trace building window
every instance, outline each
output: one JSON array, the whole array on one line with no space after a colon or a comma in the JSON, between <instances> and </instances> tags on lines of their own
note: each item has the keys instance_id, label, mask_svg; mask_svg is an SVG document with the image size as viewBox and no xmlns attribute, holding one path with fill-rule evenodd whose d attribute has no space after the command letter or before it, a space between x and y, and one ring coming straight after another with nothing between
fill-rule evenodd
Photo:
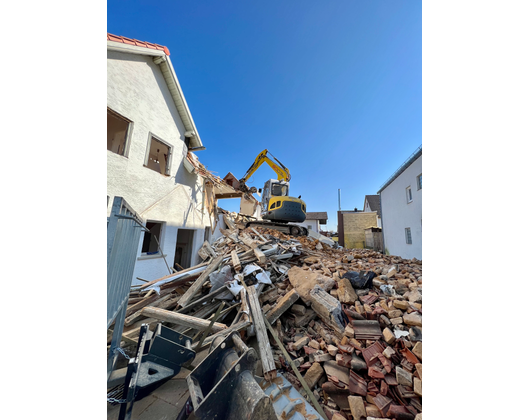
<instances>
[{"instance_id":1,"label":"building window","mask_svg":"<svg viewBox=\"0 0 530 420\"><path fill-rule=\"evenodd\" d=\"M313 227L312 225L308 225L308 229L311 229L312 231Z\"/></svg>"},{"instance_id":2,"label":"building window","mask_svg":"<svg viewBox=\"0 0 530 420\"><path fill-rule=\"evenodd\" d=\"M417 189L420 190L422 189L422 174L421 174L417 176Z\"/></svg>"},{"instance_id":3,"label":"building window","mask_svg":"<svg viewBox=\"0 0 530 420\"><path fill-rule=\"evenodd\" d=\"M142 255L149 255L156 254L159 252L158 249L159 248L158 243L160 243L160 238L162 230L162 223L156 222L147 222L146 226L149 231L144 233L144 237L142 245Z\"/></svg>"},{"instance_id":4,"label":"building window","mask_svg":"<svg viewBox=\"0 0 530 420\"><path fill-rule=\"evenodd\" d=\"M164 175L169 175L169 171L171 154L171 146L165 143L161 140L150 134L148 145L148 151L144 165L148 168L160 173Z\"/></svg>"},{"instance_id":5,"label":"building window","mask_svg":"<svg viewBox=\"0 0 530 420\"><path fill-rule=\"evenodd\" d=\"M412 201L412 195L411 188L409 187L407 187L406 190L407 203L413 202Z\"/></svg>"},{"instance_id":6,"label":"building window","mask_svg":"<svg viewBox=\"0 0 530 420\"><path fill-rule=\"evenodd\" d=\"M132 122L108 108L107 109L107 150L126 157L126 151L128 144L128 138Z\"/></svg>"},{"instance_id":7,"label":"building window","mask_svg":"<svg viewBox=\"0 0 530 420\"><path fill-rule=\"evenodd\" d=\"M409 228L405 228L406 238L406 243L408 244L412 244L411 231L411 229Z\"/></svg>"}]
</instances>

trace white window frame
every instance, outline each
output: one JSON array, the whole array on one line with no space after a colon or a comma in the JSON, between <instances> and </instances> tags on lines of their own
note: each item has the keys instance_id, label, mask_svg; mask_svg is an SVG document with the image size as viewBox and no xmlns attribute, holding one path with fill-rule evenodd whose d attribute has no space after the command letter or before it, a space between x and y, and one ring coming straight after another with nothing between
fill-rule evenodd
<instances>
[{"instance_id":1,"label":"white window frame","mask_svg":"<svg viewBox=\"0 0 530 420\"><path fill-rule=\"evenodd\" d=\"M407 203L411 203L413 201L412 196L412 191L410 186L409 185L406 189L406 195Z\"/></svg>"},{"instance_id":2,"label":"white window frame","mask_svg":"<svg viewBox=\"0 0 530 420\"><path fill-rule=\"evenodd\" d=\"M421 190L422 188L422 174L420 174L416 177L417 183L417 190Z\"/></svg>"},{"instance_id":3,"label":"white window frame","mask_svg":"<svg viewBox=\"0 0 530 420\"><path fill-rule=\"evenodd\" d=\"M412 240L411 229L412 228L409 227L405 228L405 234L406 244L412 244ZM410 243L409 241L410 239Z\"/></svg>"},{"instance_id":4,"label":"white window frame","mask_svg":"<svg viewBox=\"0 0 530 420\"><path fill-rule=\"evenodd\" d=\"M170 176L170 172L173 154L173 146L159 137L150 132L149 131L147 146L146 153L144 161L144 167L153 171L159 173L164 176ZM149 159L149 155L151 147L151 142L153 138L157 141L168 147L168 156L166 164L166 169L164 174L162 174L153 169L148 167Z\"/></svg>"}]
</instances>

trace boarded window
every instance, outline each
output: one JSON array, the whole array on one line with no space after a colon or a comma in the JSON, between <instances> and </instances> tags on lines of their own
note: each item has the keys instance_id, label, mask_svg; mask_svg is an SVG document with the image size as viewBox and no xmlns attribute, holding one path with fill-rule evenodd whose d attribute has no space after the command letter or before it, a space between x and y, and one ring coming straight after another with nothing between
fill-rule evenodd
<instances>
[{"instance_id":1,"label":"boarded window","mask_svg":"<svg viewBox=\"0 0 530 420\"><path fill-rule=\"evenodd\" d=\"M128 134L131 121L116 113L108 108L107 109L107 150L125 156L125 150L126 150Z\"/></svg>"},{"instance_id":2,"label":"boarded window","mask_svg":"<svg viewBox=\"0 0 530 420\"><path fill-rule=\"evenodd\" d=\"M170 146L157 139L153 136L151 136L149 142L149 149L147 159L146 166L151 169L162 174L167 175L169 174L169 162L171 150Z\"/></svg>"}]
</instances>

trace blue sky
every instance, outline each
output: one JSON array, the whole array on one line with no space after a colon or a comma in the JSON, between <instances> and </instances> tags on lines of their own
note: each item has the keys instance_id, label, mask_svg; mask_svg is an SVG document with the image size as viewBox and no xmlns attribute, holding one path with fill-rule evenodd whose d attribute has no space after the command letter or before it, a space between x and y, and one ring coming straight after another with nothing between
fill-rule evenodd
<instances>
[{"instance_id":1,"label":"blue sky","mask_svg":"<svg viewBox=\"0 0 530 420\"><path fill-rule=\"evenodd\" d=\"M253 1L107 1L107 30L111 33L167 46L176 72L206 150L196 153L200 160L209 170L222 177L230 171L240 179L260 151L267 149L290 169L291 175L291 196L302 196L308 211L328 211L328 230L337 229L338 189L341 189L341 206L342 210L362 209L365 195L373 194L422 142L422 9L420 0L323 1L299 0L265 2ZM249 184L261 188L266 180L277 176L266 164L253 175ZM219 200L219 206L233 212L239 209L237 200Z\"/></svg>"}]
</instances>

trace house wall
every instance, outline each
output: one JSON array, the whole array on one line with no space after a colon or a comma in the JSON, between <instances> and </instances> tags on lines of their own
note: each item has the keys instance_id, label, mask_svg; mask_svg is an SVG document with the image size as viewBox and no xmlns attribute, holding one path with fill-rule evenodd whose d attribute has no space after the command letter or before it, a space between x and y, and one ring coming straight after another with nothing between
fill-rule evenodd
<instances>
[{"instance_id":1,"label":"house wall","mask_svg":"<svg viewBox=\"0 0 530 420\"><path fill-rule=\"evenodd\" d=\"M367 212L371 212L373 210L370 207L368 200L365 199L365 208ZM381 228L382 226L381 218L380 218L378 214L377 219L377 227Z\"/></svg>"},{"instance_id":2,"label":"house wall","mask_svg":"<svg viewBox=\"0 0 530 420\"><path fill-rule=\"evenodd\" d=\"M114 196L122 196L140 216L147 220L164 222L160 244L169 266L173 266L177 232L179 228L195 229L192 266L199 261L196 252L202 244L204 235L204 227L210 224L207 212L203 205L204 178L188 172L184 167L182 162L188 152L184 142L185 129L160 69L153 61L151 57L141 55L107 51L107 106L133 122L132 131L129 136L128 152L126 157L107 151L107 193L111 204ZM169 176L161 174L144 166L147 153L150 133L161 139L172 147ZM142 233L138 250L138 258L133 277L133 284L137 284L136 277L152 280L168 274L168 270L164 261L160 256L145 258L141 256ZM106 213L110 214L110 203Z\"/></svg>"},{"instance_id":3,"label":"house wall","mask_svg":"<svg viewBox=\"0 0 530 420\"><path fill-rule=\"evenodd\" d=\"M421 227L422 211L422 190L417 190L417 184L416 177L422 173L422 156L420 155L415 161L388 186L380 192L381 198L384 244L389 253L407 259L417 258L422 260L422 231ZM405 227L411 227L412 244L406 244ZM412 202L407 204L406 189L410 185L412 192Z\"/></svg>"},{"instance_id":4,"label":"house wall","mask_svg":"<svg viewBox=\"0 0 530 420\"><path fill-rule=\"evenodd\" d=\"M298 225L305 227L309 229L309 225L312 225L312 230L316 232L319 232L320 228L320 224L318 220L312 219L307 219L303 222L299 223L292 223Z\"/></svg>"},{"instance_id":5,"label":"house wall","mask_svg":"<svg viewBox=\"0 0 530 420\"><path fill-rule=\"evenodd\" d=\"M376 226L377 220L377 212L342 212L342 225L344 241L344 247L349 249L358 248L363 248L365 245L365 229L369 227Z\"/></svg>"}]
</instances>

